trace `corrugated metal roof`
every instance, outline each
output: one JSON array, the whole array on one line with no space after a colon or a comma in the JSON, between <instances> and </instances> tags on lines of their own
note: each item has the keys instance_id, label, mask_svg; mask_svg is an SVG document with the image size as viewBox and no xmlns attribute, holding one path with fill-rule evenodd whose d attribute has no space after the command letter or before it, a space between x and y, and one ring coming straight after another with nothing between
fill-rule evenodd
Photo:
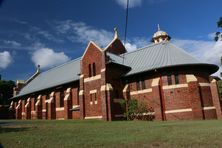
<instances>
[{"instance_id":1,"label":"corrugated metal roof","mask_svg":"<svg viewBox=\"0 0 222 148\"><path fill-rule=\"evenodd\" d=\"M133 52L127 53L124 55L125 61L127 65L130 65L131 69L131 71L126 75L130 75L141 72L171 66L181 65L198 64L204 64L194 58L183 50L175 46L171 43L167 41L166 42L162 42L157 44L152 44L146 47L140 49Z\"/></svg>"},{"instance_id":2,"label":"corrugated metal roof","mask_svg":"<svg viewBox=\"0 0 222 148\"><path fill-rule=\"evenodd\" d=\"M165 67L182 65L205 64L201 62L194 58L183 50L175 46L171 43L167 41L168 42L164 42L156 44L151 44L148 46L129 53L124 54L120 55L115 55L111 53L107 52L107 54L112 62L130 67L131 67L131 71L130 71L125 75L127 76L143 72ZM74 81L79 79L80 67L80 58L78 58L62 65L51 69L38 75L38 76L25 86L16 97L22 96L28 94L39 91L56 86ZM124 63L122 62L124 57ZM217 65L212 65L215 66Z\"/></svg>"},{"instance_id":3,"label":"corrugated metal roof","mask_svg":"<svg viewBox=\"0 0 222 148\"><path fill-rule=\"evenodd\" d=\"M47 71L41 73L34 79L24 87L16 97L22 96L27 94L42 90L56 86L74 81L79 79L80 67L80 58L73 60L68 62L64 64L53 68Z\"/></svg>"},{"instance_id":4,"label":"corrugated metal roof","mask_svg":"<svg viewBox=\"0 0 222 148\"><path fill-rule=\"evenodd\" d=\"M124 61L124 56L122 55L123 56L112 54L114 53L107 52L106 54L109 59L109 62L115 63L121 65L127 66L130 67L130 65Z\"/></svg>"}]
</instances>

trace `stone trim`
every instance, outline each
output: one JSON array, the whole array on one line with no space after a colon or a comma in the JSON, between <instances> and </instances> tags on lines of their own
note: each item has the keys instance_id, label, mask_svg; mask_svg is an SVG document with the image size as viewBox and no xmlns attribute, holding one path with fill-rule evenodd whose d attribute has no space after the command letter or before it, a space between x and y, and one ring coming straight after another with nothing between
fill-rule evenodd
<instances>
[{"instance_id":1,"label":"stone trim","mask_svg":"<svg viewBox=\"0 0 222 148\"><path fill-rule=\"evenodd\" d=\"M83 78L85 76L82 74L81 73L80 78Z\"/></svg>"},{"instance_id":2,"label":"stone trim","mask_svg":"<svg viewBox=\"0 0 222 148\"><path fill-rule=\"evenodd\" d=\"M70 87L66 89L66 93L70 93L71 92L71 88Z\"/></svg>"},{"instance_id":3,"label":"stone trim","mask_svg":"<svg viewBox=\"0 0 222 148\"><path fill-rule=\"evenodd\" d=\"M87 116L89 117L85 117L85 119L102 119L102 116Z\"/></svg>"},{"instance_id":4,"label":"stone trim","mask_svg":"<svg viewBox=\"0 0 222 148\"><path fill-rule=\"evenodd\" d=\"M70 94L66 94L64 98L64 100L70 100Z\"/></svg>"},{"instance_id":5,"label":"stone trim","mask_svg":"<svg viewBox=\"0 0 222 148\"><path fill-rule=\"evenodd\" d=\"M64 100L70 100L70 96L71 88L67 88L65 98L64 96Z\"/></svg>"},{"instance_id":6,"label":"stone trim","mask_svg":"<svg viewBox=\"0 0 222 148\"><path fill-rule=\"evenodd\" d=\"M55 120L66 120L63 118L58 118Z\"/></svg>"},{"instance_id":7,"label":"stone trim","mask_svg":"<svg viewBox=\"0 0 222 148\"><path fill-rule=\"evenodd\" d=\"M21 105L21 100L19 100L18 102L18 106L17 104L16 109L19 109Z\"/></svg>"},{"instance_id":8,"label":"stone trim","mask_svg":"<svg viewBox=\"0 0 222 148\"><path fill-rule=\"evenodd\" d=\"M217 81L214 79L210 82L213 83Z\"/></svg>"},{"instance_id":9,"label":"stone trim","mask_svg":"<svg viewBox=\"0 0 222 148\"><path fill-rule=\"evenodd\" d=\"M107 70L104 68L100 70L102 71L100 72L105 72Z\"/></svg>"},{"instance_id":10,"label":"stone trim","mask_svg":"<svg viewBox=\"0 0 222 148\"><path fill-rule=\"evenodd\" d=\"M93 105L93 103L94 102L90 101L90 105Z\"/></svg>"},{"instance_id":11,"label":"stone trim","mask_svg":"<svg viewBox=\"0 0 222 148\"><path fill-rule=\"evenodd\" d=\"M11 100L10 107L8 108L12 109L13 108L14 110L13 106L14 102L12 101Z\"/></svg>"},{"instance_id":12,"label":"stone trim","mask_svg":"<svg viewBox=\"0 0 222 148\"><path fill-rule=\"evenodd\" d=\"M90 90L90 94L94 94L98 92L97 91L95 88L94 90Z\"/></svg>"},{"instance_id":13,"label":"stone trim","mask_svg":"<svg viewBox=\"0 0 222 148\"><path fill-rule=\"evenodd\" d=\"M112 91L113 89L112 85L109 83L105 84L107 85L102 85L100 90L103 91Z\"/></svg>"},{"instance_id":14,"label":"stone trim","mask_svg":"<svg viewBox=\"0 0 222 148\"><path fill-rule=\"evenodd\" d=\"M93 81L101 79L101 74L98 75L90 77L84 79L84 83Z\"/></svg>"},{"instance_id":15,"label":"stone trim","mask_svg":"<svg viewBox=\"0 0 222 148\"><path fill-rule=\"evenodd\" d=\"M26 105L25 103L25 108L27 108L29 106L30 102L30 98L28 98L27 101Z\"/></svg>"},{"instance_id":16,"label":"stone trim","mask_svg":"<svg viewBox=\"0 0 222 148\"><path fill-rule=\"evenodd\" d=\"M26 115L25 112L22 112L22 115Z\"/></svg>"},{"instance_id":17,"label":"stone trim","mask_svg":"<svg viewBox=\"0 0 222 148\"><path fill-rule=\"evenodd\" d=\"M175 113L189 112L192 112L192 108L187 108L185 109L181 109L171 110L165 111L166 114Z\"/></svg>"},{"instance_id":18,"label":"stone trim","mask_svg":"<svg viewBox=\"0 0 222 148\"><path fill-rule=\"evenodd\" d=\"M64 107L59 107L61 108L56 108L56 111L63 111L64 109Z\"/></svg>"},{"instance_id":19,"label":"stone trim","mask_svg":"<svg viewBox=\"0 0 222 148\"><path fill-rule=\"evenodd\" d=\"M179 88L188 87L188 84L178 84L174 85L169 85L163 86L164 91L166 89L172 89Z\"/></svg>"},{"instance_id":20,"label":"stone trim","mask_svg":"<svg viewBox=\"0 0 222 148\"><path fill-rule=\"evenodd\" d=\"M209 106L207 107L203 107L203 110L211 110L216 109L215 106Z\"/></svg>"},{"instance_id":21,"label":"stone trim","mask_svg":"<svg viewBox=\"0 0 222 148\"><path fill-rule=\"evenodd\" d=\"M191 74L187 74L186 77L187 83L195 81L197 81L197 77L196 79L195 75Z\"/></svg>"},{"instance_id":22,"label":"stone trim","mask_svg":"<svg viewBox=\"0 0 222 148\"><path fill-rule=\"evenodd\" d=\"M41 99L41 95L39 95L37 99L37 103L36 101L35 105L36 106L40 105Z\"/></svg>"},{"instance_id":23,"label":"stone trim","mask_svg":"<svg viewBox=\"0 0 222 148\"><path fill-rule=\"evenodd\" d=\"M140 91L134 91L130 92L130 95L134 95L147 93L152 92L152 88L148 88L150 89L138 90Z\"/></svg>"},{"instance_id":24,"label":"stone trim","mask_svg":"<svg viewBox=\"0 0 222 148\"><path fill-rule=\"evenodd\" d=\"M52 103L54 98L54 94L56 93L52 92L51 91L50 98L49 100L45 100L45 103Z\"/></svg>"},{"instance_id":25,"label":"stone trim","mask_svg":"<svg viewBox=\"0 0 222 148\"><path fill-rule=\"evenodd\" d=\"M84 90L80 90L79 92L79 96L83 95L84 94Z\"/></svg>"},{"instance_id":26,"label":"stone trim","mask_svg":"<svg viewBox=\"0 0 222 148\"><path fill-rule=\"evenodd\" d=\"M94 104L98 104L98 101L94 101Z\"/></svg>"},{"instance_id":27,"label":"stone trim","mask_svg":"<svg viewBox=\"0 0 222 148\"><path fill-rule=\"evenodd\" d=\"M42 112L46 112L46 109L42 109Z\"/></svg>"},{"instance_id":28,"label":"stone trim","mask_svg":"<svg viewBox=\"0 0 222 148\"><path fill-rule=\"evenodd\" d=\"M159 82L160 78L157 78L153 79L153 80L151 84L152 87L160 85L159 84Z\"/></svg>"},{"instance_id":29,"label":"stone trim","mask_svg":"<svg viewBox=\"0 0 222 148\"><path fill-rule=\"evenodd\" d=\"M35 114L37 112L35 111L31 111L31 114Z\"/></svg>"},{"instance_id":30,"label":"stone trim","mask_svg":"<svg viewBox=\"0 0 222 148\"><path fill-rule=\"evenodd\" d=\"M85 55L88 50L90 45L93 44L100 52L104 52L103 51L97 44L92 41L90 41L87 46L84 53L83 54L81 58L81 61L83 59Z\"/></svg>"},{"instance_id":31,"label":"stone trim","mask_svg":"<svg viewBox=\"0 0 222 148\"><path fill-rule=\"evenodd\" d=\"M127 90L129 86L130 85L126 84L123 90L123 92L127 92Z\"/></svg>"},{"instance_id":32,"label":"stone trim","mask_svg":"<svg viewBox=\"0 0 222 148\"><path fill-rule=\"evenodd\" d=\"M210 83L199 83L200 86L210 86Z\"/></svg>"},{"instance_id":33,"label":"stone trim","mask_svg":"<svg viewBox=\"0 0 222 148\"><path fill-rule=\"evenodd\" d=\"M77 109L81 106L79 105L74 105L73 104L72 109Z\"/></svg>"}]
</instances>

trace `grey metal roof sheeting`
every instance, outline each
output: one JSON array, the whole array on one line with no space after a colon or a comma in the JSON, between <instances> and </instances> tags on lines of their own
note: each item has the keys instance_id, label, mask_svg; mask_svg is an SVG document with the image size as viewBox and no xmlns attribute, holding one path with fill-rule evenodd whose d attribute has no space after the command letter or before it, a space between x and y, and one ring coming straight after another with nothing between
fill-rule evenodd
<instances>
[{"instance_id":1,"label":"grey metal roof sheeting","mask_svg":"<svg viewBox=\"0 0 222 148\"><path fill-rule=\"evenodd\" d=\"M131 67L131 71L130 71L125 75L127 76L146 71L172 66L184 65L203 64L207 64L201 62L194 58L183 50L175 46L171 42L165 41L167 42L163 42L156 44L150 44L149 46L139 49L135 51L120 55L115 55L111 53L107 52L111 62ZM79 80L80 66L80 58L78 58L62 65L51 69L45 72L41 73L34 79L24 87L16 97L22 96L28 94L39 91L56 86L74 81ZM124 57L124 63L122 62ZM217 65L212 65L215 66Z\"/></svg>"},{"instance_id":2,"label":"grey metal roof sheeting","mask_svg":"<svg viewBox=\"0 0 222 148\"><path fill-rule=\"evenodd\" d=\"M129 63L124 62L124 56L123 55L121 56L113 54L114 53L107 52L106 54L108 58L109 56L109 62L115 63L121 65L127 66L129 67L131 66L127 64Z\"/></svg>"},{"instance_id":3,"label":"grey metal roof sheeting","mask_svg":"<svg viewBox=\"0 0 222 148\"><path fill-rule=\"evenodd\" d=\"M167 41L166 42L162 42L157 44L151 44L148 46L140 49L133 52L127 53L124 55L126 64L131 66L132 70L126 75L130 75L141 72L170 66L182 65L197 64L204 64L194 58L183 50L175 46L171 43Z\"/></svg>"},{"instance_id":4,"label":"grey metal roof sheeting","mask_svg":"<svg viewBox=\"0 0 222 148\"><path fill-rule=\"evenodd\" d=\"M68 62L64 64L53 68L47 71L41 73L34 79L24 87L16 97L22 96L27 94L42 90L52 87L67 83L74 81L79 79L80 67L80 58L73 60Z\"/></svg>"}]
</instances>

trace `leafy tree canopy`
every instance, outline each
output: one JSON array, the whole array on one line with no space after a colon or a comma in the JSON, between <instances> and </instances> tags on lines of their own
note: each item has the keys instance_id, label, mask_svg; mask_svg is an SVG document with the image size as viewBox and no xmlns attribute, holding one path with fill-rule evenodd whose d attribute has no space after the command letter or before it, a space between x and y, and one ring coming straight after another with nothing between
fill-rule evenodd
<instances>
[{"instance_id":1,"label":"leafy tree canopy","mask_svg":"<svg viewBox=\"0 0 222 148\"><path fill-rule=\"evenodd\" d=\"M215 39L215 41L222 40L222 33L220 32L216 32L215 35L214 41ZM217 27L220 28L222 28L222 17L220 17L217 23Z\"/></svg>"},{"instance_id":2,"label":"leafy tree canopy","mask_svg":"<svg viewBox=\"0 0 222 148\"><path fill-rule=\"evenodd\" d=\"M218 22L217 21L217 26L220 28L222 28L222 18L221 16Z\"/></svg>"},{"instance_id":3,"label":"leafy tree canopy","mask_svg":"<svg viewBox=\"0 0 222 148\"><path fill-rule=\"evenodd\" d=\"M15 82L10 80L8 81L4 80L0 80L0 105L6 105L10 103L10 102L11 101L7 100L13 96L13 87L15 86Z\"/></svg>"}]
</instances>

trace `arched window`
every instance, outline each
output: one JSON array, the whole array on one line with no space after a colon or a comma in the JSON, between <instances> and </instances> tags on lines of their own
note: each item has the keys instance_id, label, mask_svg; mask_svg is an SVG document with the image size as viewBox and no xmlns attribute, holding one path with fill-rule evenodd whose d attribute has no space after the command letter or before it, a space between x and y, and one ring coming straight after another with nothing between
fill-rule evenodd
<instances>
[{"instance_id":1,"label":"arched window","mask_svg":"<svg viewBox=\"0 0 222 148\"><path fill-rule=\"evenodd\" d=\"M172 85L172 81L171 74L169 74L168 76L167 74L168 85Z\"/></svg>"},{"instance_id":2,"label":"arched window","mask_svg":"<svg viewBox=\"0 0 222 148\"><path fill-rule=\"evenodd\" d=\"M91 68L91 64L88 65L89 77L93 76L92 75Z\"/></svg>"},{"instance_id":3,"label":"arched window","mask_svg":"<svg viewBox=\"0 0 222 148\"><path fill-rule=\"evenodd\" d=\"M93 76L96 76L96 66L94 62L93 65Z\"/></svg>"},{"instance_id":4,"label":"arched window","mask_svg":"<svg viewBox=\"0 0 222 148\"><path fill-rule=\"evenodd\" d=\"M179 84L179 74L177 73L175 73L175 84Z\"/></svg>"},{"instance_id":5,"label":"arched window","mask_svg":"<svg viewBox=\"0 0 222 148\"><path fill-rule=\"evenodd\" d=\"M60 107L64 107L64 91L62 91L64 90L60 91Z\"/></svg>"}]
</instances>

